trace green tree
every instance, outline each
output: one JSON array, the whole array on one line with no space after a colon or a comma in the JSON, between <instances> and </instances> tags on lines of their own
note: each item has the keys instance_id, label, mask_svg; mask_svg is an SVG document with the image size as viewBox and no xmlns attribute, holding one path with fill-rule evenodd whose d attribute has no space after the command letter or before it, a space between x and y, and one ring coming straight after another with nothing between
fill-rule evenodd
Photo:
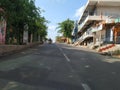
<instances>
[{"instance_id":1,"label":"green tree","mask_svg":"<svg viewBox=\"0 0 120 90\"><path fill-rule=\"evenodd\" d=\"M58 33L62 33L64 37L66 37L71 38L71 34L74 27L74 21L73 21L69 19L66 20L60 23L58 23L58 28L57 26L58 32Z\"/></svg>"},{"instance_id":2,"label":"green tree","mask_svg":"<svg viewBox=\"0 0 120 90\"><path fill-rule=\"evenodd\" d=\"M71 34L74 27L74 21L69 19L66 20L60 23L58 23L58 28L57 26L58 32L59 33L61 33L64 37L69 38L71 38Z\"/></svg>"},{"instance_id":3,"label":"green tree","mask_svg":"<svg viewBox=\"0 0 120 90\"><path fill-rule=\"evenodd\" d=\"M46 32L47 27L45 23L46 23L47 20L45 18L41 17L41 13L42 11L41 9L36 7L35 4L35 0L0 0L0 8L3 8L5 12L4 16L5 16L7 23L7 36L6 38L8 43L10 37L11 38L13 39L15 37L17 40L18 44L22 44L23 42L23 33L25 29L24 26L27 25L28 25L29 29L28 28L29 36L29 43L31 39L32 38L33 38L33 42L38 40L38 34L40 34L40 30L41 30L41 34L42 33L44 32L42 31L43 27L44 25L44 31ZM38 26L36 22L40 22L40 23ZM44 36L48 33L42 35L44 35ZM42 28L42 29L41 29L39 28ZM36 30L38 29L39 29L39 30ZM31 37L32 35L33 37Z\"/></svg>"},{"instance_id":4,"label":"green tree","mask_svg":"<svg viewBox=\"0 0 120 90\"><path fill-rule=\"evenodd\" d=\"M37 31L39 38L40 36L40 41L41 41L46 38L47 32L47 30L48 28L46 24L49 22L43 17L42 18L38 18L36 22L37 27Z\"/></svg>"}]
</instances>

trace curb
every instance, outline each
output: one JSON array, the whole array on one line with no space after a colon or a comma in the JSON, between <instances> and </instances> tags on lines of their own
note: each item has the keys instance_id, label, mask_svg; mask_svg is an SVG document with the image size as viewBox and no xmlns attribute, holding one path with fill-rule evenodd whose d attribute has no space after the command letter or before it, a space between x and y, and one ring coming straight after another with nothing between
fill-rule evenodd
<instances>
[{"instance_id":1,"label":"curb","mask_svg":"<svg viewBox=\"0 0 120 90\"><path fill-rule=\"evenodd\" d=\"M37 45L41 44L43 43L38 42L40 43L32 43L25 45L5 45L1 47L2 49L2 51L0 53L0 57L10 55L21 51L28 48L31 48ZM3 48L5 48L13 48L9 50L4 51L6 50Z\"/></svg>"}]
</instances>

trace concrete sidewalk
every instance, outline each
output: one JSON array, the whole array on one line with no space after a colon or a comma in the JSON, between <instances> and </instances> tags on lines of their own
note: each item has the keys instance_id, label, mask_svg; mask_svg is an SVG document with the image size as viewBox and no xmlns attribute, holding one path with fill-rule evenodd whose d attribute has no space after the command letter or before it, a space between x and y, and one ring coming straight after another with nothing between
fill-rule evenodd
<instances>
[{"instance_id":1,"label":"concrete sidewalk","mask_svg":"<svg viewBox=\"0 0 120 90\"><path fill-rule=\"evenodd\" d=\"M91 49L86 46L82 46L78 45L80 46L75 46L72 44L66 44L66 45L78 48L78 49L81 48L82 48L86 51L94 52L102 55L108 56L112 56L114 58L118 58L119 60L120 56L120 55L111 55L111 53L101 52L98 51L94 49Z\"/></svg>"},{"instance_id":2,"label":"concrete sidewalk","mask_svg":"<svg viewBox=\"0 0 120 90\"><path fill-rule=\"evenodd\" d=\"M32 43L25 45L0 45L0 56L3 56L15 53L21 50L32 47L36 45L42 44L40 42L38 43Z\"/></svg>"}]
</instances>

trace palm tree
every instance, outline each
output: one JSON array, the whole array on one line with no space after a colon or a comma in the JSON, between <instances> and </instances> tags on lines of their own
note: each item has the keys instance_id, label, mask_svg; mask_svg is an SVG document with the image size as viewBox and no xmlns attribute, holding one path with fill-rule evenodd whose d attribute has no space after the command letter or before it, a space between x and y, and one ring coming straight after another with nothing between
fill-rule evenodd
<instances>
[{"instance_id":1,"label":"palm tree","mask_svg":"<svg viewBox=\"0 0 120 90\"><path fill-rule=\"evenodd\" d=\"M71 43L69 41L70 38L71 40L71 34L74 27L74 21L69 19L66 20L60 23L58 23L58 28L57 26L58 32L59 34L60 32L63 36L64 37L67 39L67 43Z\"/></svg>"}]
</instances>

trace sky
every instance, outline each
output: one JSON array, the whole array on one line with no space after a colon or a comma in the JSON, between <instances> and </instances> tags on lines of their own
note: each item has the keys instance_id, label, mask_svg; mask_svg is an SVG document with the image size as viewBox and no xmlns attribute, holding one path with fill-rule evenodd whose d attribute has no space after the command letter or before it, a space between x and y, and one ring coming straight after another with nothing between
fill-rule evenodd
<instances>
[{"instance_id":1,"label":"sky","mask_svg":"<svg viewBox=\"0 0 120 90\"><path fill-rule=\"evenodd\" d=\"M88 0L35 0L35 2L36 6L41 8L41 9L45 11L43 13L42 11L42 16L43 16L51 23L48 23L48 38L50 38L54 41L55 41L55 37L60 34L57 33L56 27L59 25L57 24L69 18L70 19L75 21L79 19L82 12L84 8L87 1Z\"/></svg>"}]
</instances>

